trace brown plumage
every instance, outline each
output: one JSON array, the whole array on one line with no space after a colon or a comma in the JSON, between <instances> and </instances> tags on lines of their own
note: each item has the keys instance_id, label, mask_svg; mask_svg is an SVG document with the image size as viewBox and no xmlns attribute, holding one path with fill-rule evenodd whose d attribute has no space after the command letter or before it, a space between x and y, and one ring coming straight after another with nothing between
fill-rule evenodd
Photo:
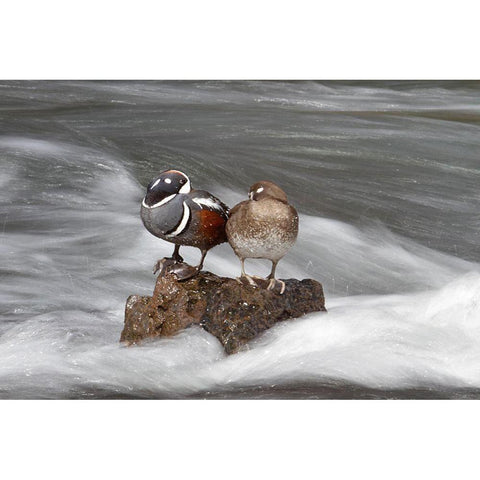
<instances>
[{"instance_id":1,"label":"brown plumage","mask_svg":"<svg viewBox=\"0 0 480 480\"><path fill-rule=\"evenodd\" d=\"M207 239L210 245L216 245L227 241L225 230L225 226L226 220L224 215L222 215L216 211L206 210L199 210L199 226L201 231L200 235Z\"/></svg>"},{"instance_id":2,"label":"brown plumage","mask_svg":"<svg viewBox=\"0 0 480 480\"><path fill-rule=\"evenodd\" d=\"M249 200L241 202L232 209L226 225L226 232L229 243L240 260L242 269L241 277L246 278L250 283L254 283L253 279L245 273L244 264L245 258L262 258L269 259L272 263L272 269L268 278L268 289L274 289L277 283L281 283L281 294L284 289L284 283L275 279L275 271L277 263L287 252L295 242L298 232L298 215L294 207L289 205L285 192L277 185L269 181L260 181L251 186L249 192Z\"/></svg>"}]
</instances>

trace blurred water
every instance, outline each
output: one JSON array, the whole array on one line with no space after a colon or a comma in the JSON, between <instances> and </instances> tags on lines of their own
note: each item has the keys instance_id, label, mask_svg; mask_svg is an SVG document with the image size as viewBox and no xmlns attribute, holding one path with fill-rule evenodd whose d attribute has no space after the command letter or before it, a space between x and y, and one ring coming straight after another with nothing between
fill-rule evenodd
<instances>
[{"instance_id":1,"label":"blurred water","mask_svg":"<svg viewBox=\"0 0 480 480\"><path fill-rule=\"evenodd\" d=\"M412 391L411 396L450 396L480 393L480 241L480 125L479 82L4 82L0 84L0 253L1 257L0 396L4 398L148 397L157 398L206 397L333 396L352 388L345 396L382 396L382 392ZM279 277L312 277L324 283L329 314L313 315L276 326L244 352L227 358L217 340L196 327L174 337L131 349L118 344L125 300L130 293L150 294L153 288L152 264L156 259L171 252L171 246L150 235L143 227L138 214L144 187L153 175L169 166L187 171L195 187L209 190L231 206L245 197L250 184L265 178L281 184L301 215L299 242L278 266ZM239 262L226 244L209 252L204 268L232 277L239 273ZM246 266L251 273L267 274L268 263L249 261ZM193 249L184 249L186 261L196 261L200 255Z\"/></svg>"}]
</instances>

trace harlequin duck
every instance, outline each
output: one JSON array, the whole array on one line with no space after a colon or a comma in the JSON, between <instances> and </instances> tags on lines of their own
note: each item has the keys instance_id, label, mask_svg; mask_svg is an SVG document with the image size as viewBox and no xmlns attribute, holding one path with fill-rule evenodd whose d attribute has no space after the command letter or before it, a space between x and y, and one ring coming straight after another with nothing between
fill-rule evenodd
<instances>
[{"instance_id":1,"label":"harlequin duck","mask_svg":"<svg viewBox=\"0 0 480 480\"><path fill-rule=\"evenodd\" d=\"M249 200L241 202L232 209L226 227L227 239L241 262L241 275L240 280L245 279L251 284L261 284L252 277L245 274L244 264L245 258L262 258L269 259L272 263L272 269L268 279L267 289L273 290L280 286L280 293L284 293L285 285L283 281L275 279L275 270L278 262L294 244L298 233L298 215L294 207L288 204L287 197L284 191L275 183L268 181L261 181L251 186L249 192Z\"/></svg>"},{"instance_id":2,"label":"harlequin duck","mask_svg":"<svg viewBox=\"0 0 480 480\"><path fill-rule=\"evenodd\" d=\"M150 233L162 239L175 244L174 252L171 258L165 258L157 261L154 267L154 274L158 271L163 274L167 271L176 275L179 280L185 280L192 277L201 270L206 254L212 247L227 241L225 230L225 225L229 215L229 208L217 198L205 191L192 189L189 178L182 172L175 170L166 170L149 183L141 208L141 218L144 225ZM196 247L201 250L201 259L199 265L194 267L184 263L178 249L183 245Z\"/></svg>"}]
</instances>

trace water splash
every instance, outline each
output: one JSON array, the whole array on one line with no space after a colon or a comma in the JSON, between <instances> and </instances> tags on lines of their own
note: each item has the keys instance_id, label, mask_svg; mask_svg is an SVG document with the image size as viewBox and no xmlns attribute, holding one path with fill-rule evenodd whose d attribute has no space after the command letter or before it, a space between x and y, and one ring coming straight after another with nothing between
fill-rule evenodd
<instances>
[{"instance_id":1,"label":"water splash","mask_svg":"<svg viewBox=\"0 0 480 480\"><path fill-rule=\"evenodd\" d=\"M178 397L298 382L352 384L371 389L428 388L480 388L479 362L480 274L476 256L479 190L472 189L479 171L472 159L478 126L397 115L398 110L464 109L472 96L468 88L457 96L447 88L435 89L425 96L422 91L307 84L297 86L256 83L249 89L214 83L198 88L187 85L78 84L60 85L50 110L41 110L49 91L31 90L32 114L26 117L12 105L9 112L22 126L22 134L11 121L0 139L2 170L0 196L1 313L0 332L0 396L14 398L48 398L112 396ZM188 170L197 188L208 188L231 206L244 198L252 178L270 178L286 185L291 200L301 213L299 242L279 264L279 277L312 277L324 283L329 314L314 314L274 327L242 353L227 358L217 340L198 327L135 349L118 345L125 299L132 293L151 294L154 278L150 271L155 259L171 253L172 247L144 231L138 213L145 180L167 162ZM204 267L220 275L237 275L241 266L227 244L210 251ZM247 261L251 274L268 274L269 262ZM363 110L397 112L395 116L355 117L360 106ZM440 151L465 155L461 161L447 163ZM198 251L186 248L182 254L188 262L198 262ZM183 131L192 107L195 103L198 115L189 124L193 132ZM224 151L212 155L211 141L222 139ZM344 112L330 122L321 115L335 110ZM218 110L218 95L228 96L228 107ZM245 110L233 123L227 108ZM416 133L403 142L410 130L409 122L415 122ZM94 113L82 110L80 103L91 102ZM267 125L273 111L277 113L278 124ZM126 103L105 106L105 97ZM441 146L431 142L437 135L444 135ZM69 104L72 110L56 110L57 106Z\"/></svg>"}]
</instances>

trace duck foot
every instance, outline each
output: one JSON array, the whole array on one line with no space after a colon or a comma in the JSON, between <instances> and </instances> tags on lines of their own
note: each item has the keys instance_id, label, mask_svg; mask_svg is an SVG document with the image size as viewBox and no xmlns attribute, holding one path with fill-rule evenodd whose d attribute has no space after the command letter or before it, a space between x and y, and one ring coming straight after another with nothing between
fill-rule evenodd
<instances>
[{"instance_id":1,"label":"duck foot","mask_svg":"<svg viewBox=\"0 0 480 480\"><path fill-rule=\"evenodd\" d=\"M278 280L274 278L265 278L254 276L244 275L235 279L242 284L256 287L261 288L272 291L279 294L283 294L285 290L285 284L282 280Z\"/></svg>"},{"instance_id":2,"label":"duck foot","mask_svg":"<svg viewBox=\"0 0 480 480\"><path fill-rule=\"evenodd\" d=\"M168 268L178 263L178 260L177 260L172 257L164 257L166 258L159 259L154 265L153 270L153 274L155 274L160 271L159 276L161 276L165 274L167 269Z\"/></svg>"},{"instance_id":3,"label":"duck foot","mask_svg":"<svg viewBox=\"0 0 480 480\"><path fill-rule=\"evenodd\" d=\"M182 281L187 280L197 275L200 271L200 267L196 267L189 265L185 263L175 263L175 264L168 266L165 273L169 273L173 274L177 277L178 281Z\"/></svg>"},{"instance_id":4,"label":"duck foot","mask_svg":"<svg viewBox=\"0 0 480 480\"><path fill-rule=\"evenodd\" d=\"M273 278L269 279L264 280L268 281L267 290L275 291L276 292L280 294L283 294L286 286L284 281Z\"/></svg>"},{"instance_id":5,"label":"duck foot","mask_svg":"<svg viewBox=\"0 0 480 480\"><path fill-rule=\"evenodd\" d=\"M259 286L257 282L262 279L261 277L246 275L240 275L242 276L236 278L236 281L241 284L247 286L252 286L257 287Z\"/></svg>"}]
</instances>

